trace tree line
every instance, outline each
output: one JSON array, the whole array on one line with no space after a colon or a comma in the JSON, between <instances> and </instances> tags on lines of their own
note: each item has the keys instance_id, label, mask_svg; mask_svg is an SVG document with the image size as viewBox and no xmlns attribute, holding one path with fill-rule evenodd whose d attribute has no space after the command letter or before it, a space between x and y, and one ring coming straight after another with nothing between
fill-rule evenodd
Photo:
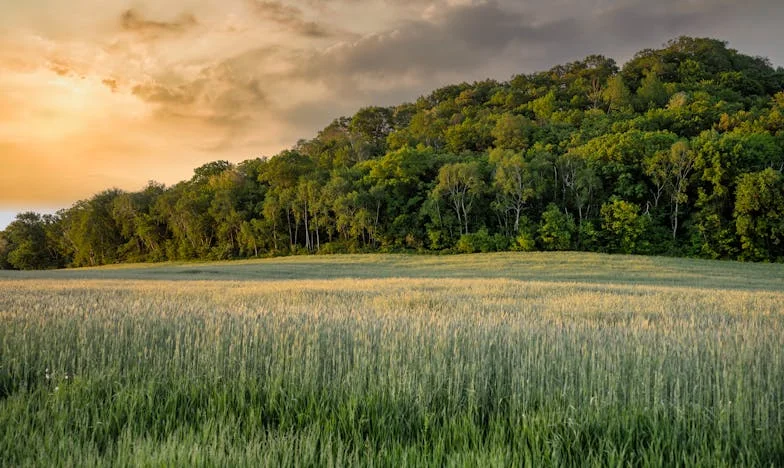
<instances>
[{"instance_id":1,"label":"tree line","mask_svg":"<svg viewBox=\"0 0 784 468\"><path fill-rule=\"evenodd\" d=\"M192 178L169 187L152 181L138 193L109 189L53 215L22 213L0 234L0 268L28 269L193 259L227 259L303 253L369 252L467 252L513 250L573 250L686 256L754 261L784 261L784 68L774 68L767 59L743 55L716 39L680 37L659 49L642 50L620 69L612 59L595 55L539 73L517 75L507 82L489 80L443 87L413 102L391 107L366 107L351 117L337 118L313 139L303 141L273 157L249 159L238 164L215 160L196 169Z\"/></svg>"}]
</instances>

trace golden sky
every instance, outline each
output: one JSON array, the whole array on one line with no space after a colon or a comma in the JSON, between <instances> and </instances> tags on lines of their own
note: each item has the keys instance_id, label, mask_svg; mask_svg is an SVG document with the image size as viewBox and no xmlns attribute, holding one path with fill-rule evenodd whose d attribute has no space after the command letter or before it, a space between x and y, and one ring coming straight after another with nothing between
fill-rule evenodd
<instances>
[{"instance_id":1,"label":"golden sky","mask_svg":"<svg viewBox=\"0 0 784 468\"><path fill-rule=\"evenodd\" d=\"M780 0L749 0L741 5L729 0L537 0L525 2L506 0L176 0L163 2L148 0L8 0L0 6L0 230L13 212L64 207L109 187L138 190L150 179L170 184L189 177L194 167L220 158L234 161L272 155L303 138L310 138L337 116L348 115L365 105L387 105L408 101L442 84L487 78L508 79L515 73L532 72L597 52L623 61L640 48L655 47L680 34L715 37L748 54L769 56L776 65L784 62L783 8Z\"/></svg>"}]
</instances>

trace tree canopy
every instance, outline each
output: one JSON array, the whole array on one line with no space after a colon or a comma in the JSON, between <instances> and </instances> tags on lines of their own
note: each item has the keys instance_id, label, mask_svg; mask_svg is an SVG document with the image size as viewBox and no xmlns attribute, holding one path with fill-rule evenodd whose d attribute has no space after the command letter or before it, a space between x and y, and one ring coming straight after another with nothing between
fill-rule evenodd
<instances>
[{"instance_id":1,"label":"tree canopy","mask_svg":"<svg viewBox=\"0 0 784 468\"><path fill-rule=\"evenodd\" d=\"M153 182L136 193L110 189L52 215L21 213L0 235L0 268L26 269L100 265L108 263L192 259L225 259L287 254L379 251L464 252L516 249L568 250L676 255L756 261L784 261L784 71L763 58L744 55L716 39L680 37L655 50L642 50L620 69L612 59L597 55L537 73L516 75L506 82L491 80L447 86L411 102L389 107L365 107L352 116L338 118L316 135L272 157L250 159L235 165L227 161L208 162L195 170L192 178L169 187Z\"/></svg>"}]
</instances>

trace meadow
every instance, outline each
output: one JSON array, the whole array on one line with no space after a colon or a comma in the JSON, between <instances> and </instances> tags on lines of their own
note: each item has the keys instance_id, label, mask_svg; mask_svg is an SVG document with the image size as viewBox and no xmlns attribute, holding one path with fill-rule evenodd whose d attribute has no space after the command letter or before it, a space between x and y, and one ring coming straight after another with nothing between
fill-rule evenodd
<instances>
[{"instance_id":1,"label":"meadow","mask_svg":"<svg viewBox=\"0 0 784 468\"><path fill-rule=\"evenodd\" d=\"M0 466L340 466L784 466L784 265L569 253L506 253L440 257L383 255L302 257L219 263L142 265L45 272L0 272Z\"/></svg>"}]
</instances>

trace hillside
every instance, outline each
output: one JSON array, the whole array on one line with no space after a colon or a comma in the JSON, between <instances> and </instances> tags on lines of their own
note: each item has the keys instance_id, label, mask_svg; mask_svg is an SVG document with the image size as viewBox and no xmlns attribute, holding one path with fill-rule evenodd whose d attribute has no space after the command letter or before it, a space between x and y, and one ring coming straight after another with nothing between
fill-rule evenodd
<instances>
[{"instance_id":1,"label":"hillside","mask_svg":"<svg viewBox=\"0 0 784 468\"><path fill-rule=\"evenodd\" d=\"M656 50L643 50L620 68L611 58L596 55L537 73L516 75L505 83L492 80L447 86L415 101L388 108L368 107L328 124L318 135L272 157L252 159L236 164L218 160L196 168L191 179L169 187L152 182L140 192L104 191L53 216L23 213L0 234L0 268L29 269L175 260L243 258L297 253L380 252L481 252L511 250L577 250L612 253L658 254L752 261L783 261L784 257L784 73L762 58L745 55L714 39L681 37Z\"/></svg>"}]
</instances>

